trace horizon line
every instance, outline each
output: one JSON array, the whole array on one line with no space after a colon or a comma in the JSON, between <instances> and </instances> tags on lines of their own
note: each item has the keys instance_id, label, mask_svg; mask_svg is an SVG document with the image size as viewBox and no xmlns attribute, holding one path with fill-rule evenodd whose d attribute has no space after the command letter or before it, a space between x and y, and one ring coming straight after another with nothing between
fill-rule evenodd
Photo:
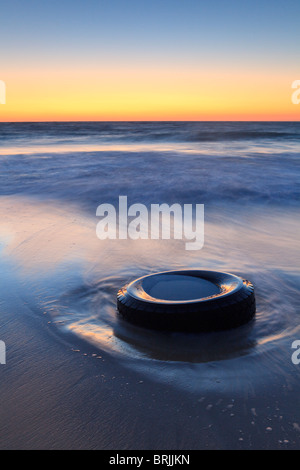
<instances>
[{"instance_id":1,"label":"horizon line","mask_svg":"<svg viewBox=\"0 0 300 470\"><path fill-rule=\"evenodd\" d=\"M0 124L28 123L59 123L74 122L72 123L81 122L93 123L108 122L112 123L114 122L118 123L123 122L261 122L296 123L300 122L300 116L298 120L262 119L251 120L221 119L215 120L211 119L205 120L192 120L186 119L182 120L178 119L162 119L164 120L156 119L146 119L110 120L106 120L102 119L98 120L85 120L87 119L79 120L31 120L9 121L1 121L0 119Z\"/></svg>"}]
</instances>

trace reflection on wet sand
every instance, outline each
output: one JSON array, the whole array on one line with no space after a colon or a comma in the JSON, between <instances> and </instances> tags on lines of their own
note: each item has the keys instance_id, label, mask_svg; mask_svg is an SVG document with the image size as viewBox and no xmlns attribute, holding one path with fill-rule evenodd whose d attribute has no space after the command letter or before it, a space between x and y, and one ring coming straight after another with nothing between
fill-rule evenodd
<instances>
[{"instance_id":1,"label":"reflection on wet sand","mask_svg":"<svg viewBox=\"0 0 300 470\"><path fill-rule=\"evenodd\" d=\"M59 206L55 203L9 197L2 197L0 201L1 225L0 233L3 258L13 264L26 294L34 296L37 291L43 292L42 296L35 299L50 316L53 326L59 335L69 335L76 344L76 338L83 340L100 351L104 349L122 360L138 361L157 360L175 364L176 362L207 363L254 355L262 362L263 351L281 341L285 341L299 328L293 304L294 292L291 285L286 284L279 272L287 269L292 275L298 268L292 254L297 244L297 221L282 214L283 222L280 234L277 228L277 216L254 214L229 220L223 215L205 222L206 243L202 251L196 252L186 252L180 241L140 240L112 240L100 241L96 236L95 230L97 219L84 214L74 206ZM146 273L186 267L219 269L251 278L256 285L257 299L257 315L256 320L241 328L227 332L201 335L167 334L148 331L129 325L118 316L116 309L116 294L120 286ZM284 298L279 291L285 283L286 289ZM222 253L230 253L230 257L224 258ZM277 271L270 272L276 264ZM5 263L1 269L5 275ZM288 250L286 244L287 237L289 241Z\"/></svg>"}]
</instances>

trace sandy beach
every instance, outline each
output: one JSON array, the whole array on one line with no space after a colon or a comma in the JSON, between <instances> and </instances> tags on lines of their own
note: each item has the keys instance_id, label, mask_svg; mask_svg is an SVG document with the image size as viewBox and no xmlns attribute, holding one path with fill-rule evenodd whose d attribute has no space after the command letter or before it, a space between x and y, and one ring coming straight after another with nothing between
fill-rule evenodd
<instances>
[{"instance_id":1,"label":"sandy beach","mask_svg":"<svg viewBox=\"0 0 300 470\"><path fill-rule=\"evenodd\" d=\"M28 128L15 125L1 153L0 240L1 279L0 292L1 340L5 342L7 350L6 364L0 364L0 449L144 449L160 450L223 449L298 449L300 436L299 382L300 366L292 363L292 342L299 339L299 223L297 203L297 180L299 145L296 131L293 144L286 146L281 134L293 131L289 125L270 124L281 145L260 137L266 129L262 126L259 139L232 141L227 147L228 131L210 124L213 134L224 132L224 142L196 142L156 141L157 131L173 133L174 124L152 124L153 142L132 142L131 148L127 137L123 152L112 148L115 136L103 151L101 141L93 141L96 131L101 135L101 124L92 124L74 144L79 146L77 153L67 144L56 146L57 134L69 133L68 124L44 126L41 141L49 139L46 152ZM257 309L256 320L233 331L204 334L159 333L131 326L119 317L116 310L116 295L119 287L143 274L184 267L217 269L250 279L255 286ZM105 202L115 203L119 194L128 194L131 203L140 201L146 205L159 201L205 203L205 244L200 251L187 251L183 240L99 240L96 235L96 205ZM149 125L142 124L127 124L127 131L145 133L149 139ZM186 125L186 136L202 129L200 123ZM125 124L114 124L113 133L123 135ZM240 135L252 135L251 124L244 124ZM91 148L81 149L82 141L91 140ZM164 179L169 168L169 179Z\"/></svg>"},{"instance_id":2,"label":"sandy beach","mask_svg":"<svg viewBox=\"0 0 300 470\"><path fill-rule=\"evenodd\" d=\"M102 352L99 359L99 350L78 345L79 351L66 342L59 342L44 319L33 318L31 308L5 282L1 287L1 299L5 288L5 302L1 301L2 336L8 345L8 365L1 368L0 449L175 449L196 449L299 448L299 430L297 425L299 376L292 377L283 387L281 383L272 384L272 391L266 384L258 389L249 382L242 392L236 393L234 385L224 393L222 379L216 379L209 388L200 386L199 393L188 390L179 390L171 384L151 380L145 375L121 366L107 354Z\"/></svg>"}]
</instances>

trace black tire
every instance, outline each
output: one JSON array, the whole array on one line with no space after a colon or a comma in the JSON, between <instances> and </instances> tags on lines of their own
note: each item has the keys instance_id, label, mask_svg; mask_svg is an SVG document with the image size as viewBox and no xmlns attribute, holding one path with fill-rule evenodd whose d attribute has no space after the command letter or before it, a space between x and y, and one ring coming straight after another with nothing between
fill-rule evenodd
<instances>
[{"instance_id":1,"label":"black tire","mask_svg":"<svg viewBox=\"0 0 300 470\"><path fill-rule=\"evenodd\" d=\"M254 317L256 309L254 287L250 282L232 274L211 271L193 270L172 271L145 276L134 281L120 289L117 295L117 304L118 310L122 317L133 324L143 327L156 330L184 332L218 331L237 327L247 323ZM213 283L220 291L216 294L189 300L163 300L152 297L144 290L144 286L158 281L158 276L173 276L171 275L188 276Z\"/></svg>"}]
</instances>

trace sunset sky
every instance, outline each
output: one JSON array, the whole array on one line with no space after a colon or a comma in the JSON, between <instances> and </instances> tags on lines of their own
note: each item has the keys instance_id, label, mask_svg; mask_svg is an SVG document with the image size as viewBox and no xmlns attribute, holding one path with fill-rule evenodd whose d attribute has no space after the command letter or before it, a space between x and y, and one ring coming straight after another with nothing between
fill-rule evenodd
<instances>
[{"instance_id":1,"label":"sunset sky","mask_svg":"<svg viewBox=\"0 0 300 470\"><path fill-rule=\"evenodd\" d=\"M50 0L0 0L1 25L0 30L0 79L7 83L6 105L0 105L0 121L103 120L300 120L300 105L293 105L291 99L293 81L300 79L300 0L273 1L217 0L207 1L197 0Z\"/></svg>"}]
</instances>

